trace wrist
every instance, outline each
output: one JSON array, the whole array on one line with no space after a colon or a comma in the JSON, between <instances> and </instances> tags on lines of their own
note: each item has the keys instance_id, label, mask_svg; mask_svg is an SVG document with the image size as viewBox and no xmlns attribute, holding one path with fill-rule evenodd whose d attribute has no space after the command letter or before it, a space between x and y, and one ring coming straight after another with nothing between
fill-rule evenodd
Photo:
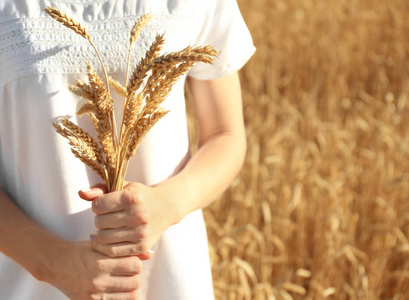
<instances>
[{"instance_id":1,"label":"wrist","mask_svg":"<svg viewBox=\"0 0 409 300\"><path fill-rule=\"evenodd\" d=\"M161 198L167 200L167 208L169 213L170 225L174 225L178 223L184 219L184 217L195 210L194 203L191 199L192 197L192 193L189 189L188 180L184 178L183 174L179 174L160 183L154 187L160 190Z\"/></svg>"},{"instance_id":2,"label":"wrist","mask_svg":"<svg viewBox=\"0 0 409 300\"><path fill-rule=\"evenodd\" d=\"M63 239L35 224L27 229L22 237L24 237L24 244L23 249L19 254L20 259L17 260L33 277L40 281L52 284L57 280L58 270L59 267L58 260L64 257L65 250L69 248L70 242Z\"/></svg>"},{"instance_id":3,"label":"wrist","mask_svg":"<svg viewBox=\"0 0 409 300\"><path fill-rule=\"evenodd\" d=\"M0 252L9 257L28 271L32 276L41 281L46 281L52 278L51 269L53 265L52 258L58 249L58 245L65 241L43 228L30 218L0 189Z\"/></svg>"},{"instance_id":4,"label":"wrist","mask_svg":"<svg viewBox=\"0 0 409 300\"><path fill-rule=\"evenodd\" d=\"M41 232L37 232L33 235L32 242L30 249L30 255L27 256L28 260L25 267L37 280L49 283L51 283L52 279L55 278L55 274L54 270L56 266L55 262L55 258L57 255L61 256L62 254L61 249L63 244L68 242L44 230L39 231Z\"/></svg>"}]
</instances>

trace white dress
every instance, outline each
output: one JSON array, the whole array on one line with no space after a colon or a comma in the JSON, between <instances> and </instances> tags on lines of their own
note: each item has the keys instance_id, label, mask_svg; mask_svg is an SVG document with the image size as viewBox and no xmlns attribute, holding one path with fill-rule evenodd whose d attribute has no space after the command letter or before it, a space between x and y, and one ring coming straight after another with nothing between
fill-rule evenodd
<instances>
[{"instance_id":1,"label":"white dress","mask_svg":"<svg viewBox=\"0 0 409 300\"><path fill-rule=\"evenodd\" d=\"M90 203L82 200L78 197L77 191L100 181L99 177L72 155L68 142L54 131L51 122L62 116L68 117L89 132L93 130L87 117L76 118L75 113L82 101L68 91L68 86L78 79L86 80L86 65L89 60L100 73L99 61L86 40L47 16L42 10L48 5L55 6L80 22L88 31L103 59L110 75L123 83L130 29L139 16L149 12L153 14L153 19L143 31L139 40L134 46L131 65L135 65L157 35L165 32L165 52L180 50L188 45L212 45L222 53L213 65L197 64L188 74L198 79L211 79L227 75L241 68L253 54L254 47L235 0L54 0L0 0L0 179L1 187L23 211L42 226L64 238L72 240L83 240L95 231ZM144 262L140 300L213 300L213 295L206 233L201 211L197 211L187 216L183 221L167 230L154 247L155 252L154 259ZM147 136L132 161L126 179L150 185L162 181L179 171L189 158L189 149L185 113L184 90L185 77L178 81L164 105L171 112L157 124ZM0 300L24 300L67 299L64 295L52 286L36 280L16 263L0 253ZM118 113L122 105L121 99L115 98Z\"/></svg>"}]
</instances>

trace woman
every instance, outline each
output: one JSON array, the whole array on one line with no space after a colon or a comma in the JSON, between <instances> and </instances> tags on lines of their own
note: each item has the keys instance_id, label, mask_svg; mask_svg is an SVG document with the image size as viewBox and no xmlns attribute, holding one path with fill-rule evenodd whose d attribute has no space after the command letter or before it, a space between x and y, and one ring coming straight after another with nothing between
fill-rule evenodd
<instances>
[{"instance_id":1,"label":"woman","mask_svg":"<svg viewBox=\"0 0 409 300\"><path fill-rule=\"evenodd\" d=\"M225 189L241 167L245 151L245 141L238 71L254 52L250 36L234 0L148 1L68 0L32 2L32 0L0 2L0 114L0 252L0 299L137 299L165 299L169 300L213 299L205 229L200 209L211 202ZM153 14L152 21L146 26L134 48L133 65L140 59L156 35L166 33L165 52L180 50L189 45L212 45L222 53L213 66L198 64L177 82L164 105L170 112L148 134L131 162L127 176L128 183L123 191L106 193L97 176L72 155L65 140L55 133L50 122L66 115L89 132L93 131L90 122L82 118L76 119L75 113L80 101L68 91L68 85L85 76L88 60L97 68L98 62L87 42L45 15L43 11L46 5L56 6L86 27L103 58L109 74L124 83L125 61L130 28L138 17L148 12ZM184 95L185 81L192 94L199 126L199 147L194 156L190 156L186 126ZM121 98L114 99L116 111L121 111Z\"/></svg>"}]
</instances>

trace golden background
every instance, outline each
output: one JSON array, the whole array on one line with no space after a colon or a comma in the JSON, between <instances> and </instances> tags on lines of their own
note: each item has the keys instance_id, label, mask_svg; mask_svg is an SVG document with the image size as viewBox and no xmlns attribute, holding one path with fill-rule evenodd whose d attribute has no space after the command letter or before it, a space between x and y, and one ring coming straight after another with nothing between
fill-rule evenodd
<instances>
[{"instance_id":1,"label":"golden background","mask_svg":"<svg viewBox=\"0 0 409 300\"><path fill-rule=\"evenodd\" d=\"M238 0L239 5L258 51L241 72L248 150L244 167L227 192L205 211L209 237L216 299L284 299L409 299L409 98L409 1L405 0L245 0Z\"/></svg>"}]
</instances>

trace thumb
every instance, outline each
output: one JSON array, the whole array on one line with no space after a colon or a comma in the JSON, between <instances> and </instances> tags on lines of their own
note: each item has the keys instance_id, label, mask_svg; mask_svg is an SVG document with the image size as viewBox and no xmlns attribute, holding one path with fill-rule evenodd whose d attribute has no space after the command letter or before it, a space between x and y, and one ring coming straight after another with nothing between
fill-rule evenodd
<instances>
[{"instance_id":1,"label":"thumb","mask_svg":"<svg viewBox=\"0 0 409 300\"><path fill-rule=\"evenodd\" d=\"M142 254L137 255L137 257L141 260L148 260L153 257L154 253L152 250L149 250L149 251Z\"/></svg>"},{"instance_id":2,"label":"thumb","mask_svg":"<svg viewBox=\"0 0 409 300\"><path fill-rule=\"evenodd\" d=\"M91 201L107 192L106 187L107 186L103 183L99 183L89 188L85 188L80 190L78 193L81 199L82 198L84 200Z\"/></svg>"}]
</instances>

